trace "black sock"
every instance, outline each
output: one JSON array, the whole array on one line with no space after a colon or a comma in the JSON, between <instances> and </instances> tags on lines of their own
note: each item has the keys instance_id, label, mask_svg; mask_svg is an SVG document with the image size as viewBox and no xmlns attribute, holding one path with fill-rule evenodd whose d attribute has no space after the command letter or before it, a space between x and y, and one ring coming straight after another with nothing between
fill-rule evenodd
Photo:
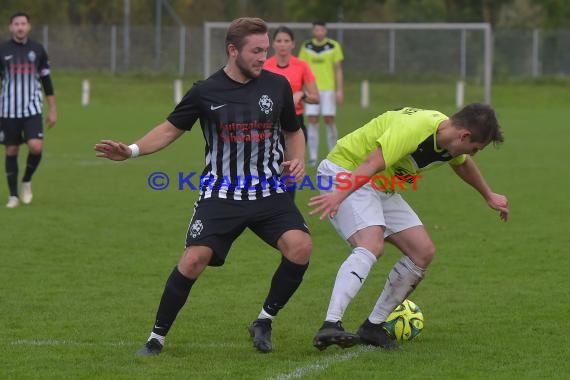
<instances>
[{"instance_id":1,"label":"black sock","mask_svg":"<svg viewBox=\"0 0 570 380\"><path fill-rule=\"evenodd\" d=\"M152 331L154 333L162 336L166 336L173 323L178 313L185 303L192 287L195 281L194 279L189 279L182 275L175 266L167 281L165 287L156 316L156 321Z\"/></svg>"},{"instance_id":2,"label":"black sock","mask_svg":"<svg viewBox=\"0 0 570 380\"><path fill-rule=\"evenodd\" d=\"M18 196L17 188L18 168L18 156L6 156L5 161L5 168L6 174L10 195L11 196Z\"/></svg>"},{"instance_id":3,"label":"black sock","mask_svg":"<svg viewBox=\"0 0 570 380\"><path fill-rule=\"evenodd\" d=\"M22 179L22 182L30 182L33 174L37 168L41 160L42 156L42 154L35 154L29 153L27 159L27 164L26 169L24 175Z\"/></svg>"},{"instance_id":4,"label":"black sock","mask_svg":"<svg viewBox=\"0 0 570 380\"><path fill-rule=\"evenodd\" d=\"M271 288L263 306L263 309L270 315L275 316L281 308L283 308L290 298L295 292L301 283L305 272L308 267L309 263L302 265L296 264L283 257L282 258L281 262L274 275L271 284Z\"/></svg>"}]
</instances>

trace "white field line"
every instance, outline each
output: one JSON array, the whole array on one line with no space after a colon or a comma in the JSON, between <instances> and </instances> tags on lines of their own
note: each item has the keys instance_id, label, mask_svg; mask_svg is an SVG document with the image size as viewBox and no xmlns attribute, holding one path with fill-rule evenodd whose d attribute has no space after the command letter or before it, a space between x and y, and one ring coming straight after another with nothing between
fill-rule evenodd
<instances>
[{"instance_id":1,"label":"white field line","mask_svg":"<svg viewBox=\"0 0 570 380\"><path fill-rule=\"evenodd\" d=\"M270 378L269 380L285 380L305 377L310 374L318 373L323 371L331 365L354 359L364 352L374 350L374 347L359 347L358 349L347 352L339 353L328 356L313 363L298 367L287 373L279 374ZM20 346L52 347L57 346L89 347L94 346L101 346L101 343L89 342L82 342L67 340L48 340L26 339L21 339L10 342L11 345ZM190 346L200 348L233 348L244 347L240 344L224 343L212 343L208 344L187 344ZM131 342L119 341L117 342L106 342L105 345L112 346L136 346L141 343ZM179 344L171 344L170 347L183 346Z\"/></svg>"},{"instance_id":2,"label":"white field line","mask_svg":"<svg viewBox=\"0 0 570 380\"><path fill-rule=\"evenodd\" d=\"M11 342L11 345L32 346L96 346L100 344L92 342L78 342L66 340L47 340L25 339L22 339ZM132 344L130 343L121 341L119 342L112 342L104 343L113 346L126 346Z\"/></svg>"},{"instance_id":3,"label":"white field line","mask_svg":"<svg viewBox=\"0 0 570 380\"><path fill-rule=\"evenodd\" d=\"M20 346L45 346L49 347L60 346L88 347L93 346L101 346L103 343L87 342L82 342L66 340L47 340L25 339L21 339L10 342L11 345ZM243 347L243 344L223 343L214 343L198 344L191 343L187 344L168 344L168 347L173 347L188 346L200 348L236 348ZM106 342L103 344L110 346L135 346L142 345L143 341L139 342L131 342L119 341L117 342Z\"/></svg>"},{"instance_id":4,"label":"white field line","mask_svg":"<svg viewBox=\"0 0 570 380\"><path fill-rule=\"evenodd\" d=\"M297 378L301 378L310 374L321 372L328 368L330 365L354 359L364 352L374 350L374 348L366 346L348 352L335 354L324 358L313 363L298 367L291 372L279 374L270 378L269 380L285 380Z\"/></svg>"}]
</instances>

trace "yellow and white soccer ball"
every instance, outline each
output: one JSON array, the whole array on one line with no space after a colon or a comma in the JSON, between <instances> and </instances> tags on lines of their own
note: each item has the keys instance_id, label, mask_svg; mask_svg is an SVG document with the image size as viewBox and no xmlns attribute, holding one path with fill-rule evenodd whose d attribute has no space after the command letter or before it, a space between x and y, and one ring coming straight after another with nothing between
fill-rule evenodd
<instances>
[{"instance_id":1,"label":"yellow and white soccer ball","mask_svg":"<svg viewBox=\"0 0 570 380\"><path fill-rule=\"evenodd\" d=\"M402 302L402 304L398 305L388 317L385 323L384 327L389 334L398 341L406 341L414 339L418 335L420 334L424 327L424 318L421 309L413 302L407 299Z\"/></svg>"}]
</instances>

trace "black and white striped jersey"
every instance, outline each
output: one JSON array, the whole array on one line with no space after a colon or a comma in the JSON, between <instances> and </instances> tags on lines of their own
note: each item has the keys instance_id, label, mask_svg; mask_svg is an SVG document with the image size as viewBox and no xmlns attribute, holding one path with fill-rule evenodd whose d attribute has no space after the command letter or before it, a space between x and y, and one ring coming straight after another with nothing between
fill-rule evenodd
<instances>
[{"instance_id":1,"label":"black and white striped jersey","mask_svg":"<svg viewBox=\"0 0 570 380\"><path fill-rule=\"evenodd\" d=\"M233 81L223 70L219 70L207 79L196 83L184 97L167 119L179 129L190 130L199 118L205 142L205 166L200 179L200 198L221 198L235 200L247 200L256 199L283 192L284 187L280 180L284 155L284 148L281 137L284 131L295 131L299 129L296 118L291 88L285 77L263 70L260 76L244 84Z\"/></svg>"},{"instance_id":2,"label":"black and white striped jersey","mask_svg":"<svg viewBox=\"0 0 570 380\"><path fill-rule=\"evenodd\" d=\"M40 114L42 109L42 86L39 78L48 76L50 72L47 53L41 44L29 39L24 43L19 43L12 39L0 45L0 75L2 79L0 98L0 118L22 118Z\"/></svg>"}]
</instances>

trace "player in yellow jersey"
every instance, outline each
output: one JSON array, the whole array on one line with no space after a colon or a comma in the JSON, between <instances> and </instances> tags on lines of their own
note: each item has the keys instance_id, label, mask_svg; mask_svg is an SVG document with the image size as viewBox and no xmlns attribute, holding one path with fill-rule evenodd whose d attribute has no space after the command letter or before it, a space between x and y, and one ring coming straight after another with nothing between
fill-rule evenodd
<instances>
[{"instance_id":1,"label":"player in yellow jersey","mask_svg":"<svg viewBox=\"0 0 570 380\"><path fill-rule=\"evenodd\" d=\"M319 134L319 116L322 115L327 129L327 144L329 152L336 143L338 136L335 120L336 110L336 105L343 103L343 75L342 62L344 58L341 46L337 41L327 37L326 23L316 20L313 24L313 38L302 43L298 58L307 61L317 80L317 86L319 90L320 104L306 104L305 113L308 118L308 132L309 166L315 166L318 158Z\"/></svg>"},{"instance_id":2,"label":"player in yellow jersey","mask_svg":"<svg viewBox=\"0 0 570 380\"><path fill-rule=\"evenodd\" d=\"M501 219L506 221L509 212L507 198L492 191L471 157L491 143L498 144L503 142L503 136L494 112L490 106L476 103L465 107L450 118L437 111L406 107L399 110L386 112L341 139L318 168L318 174L325 180L329 177L335 186L322 186L331 190L321 190L321 195L311 198L312 215L320 214L321 219L329 217L340 236L352 246L352 252L339 268L324 323L314 338L314 346L322 350L332 344L349 347L359 342L389 349L398 347L383 328L383 323L396 306L406 299L424 277L427 268L435 254L435 247L417 215L397 192L398 188L386 188L384 183L366 182L362 178L392 178L396 176L410 179L428 169L449 164L460 178L478 191L492 209L499 211ZM383 253L385 240L402 250L403 256L394 266L389 274L383 290L371 313L355 334L344 331L341 321L347 306L360 289L372 266Z\"/></svg>"}]
</instances>

